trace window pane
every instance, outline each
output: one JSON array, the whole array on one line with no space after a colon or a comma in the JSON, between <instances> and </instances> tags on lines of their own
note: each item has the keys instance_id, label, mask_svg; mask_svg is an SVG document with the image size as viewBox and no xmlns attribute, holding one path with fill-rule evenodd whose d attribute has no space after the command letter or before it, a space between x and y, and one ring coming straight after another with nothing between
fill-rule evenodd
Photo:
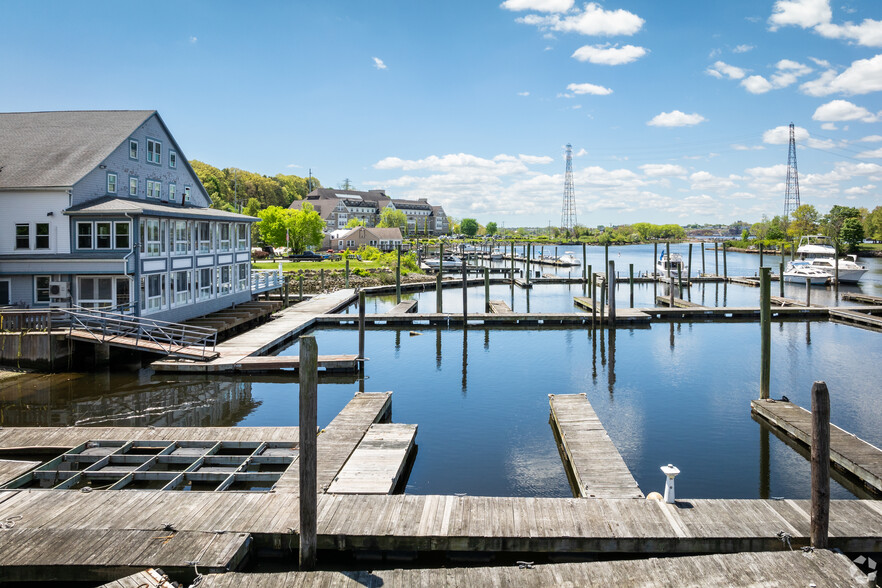
<instances>
[{"instance_id":1,"label":"window pane","mask_svg":"<svg viewBox=\"0 0 882 588\"><path fill-rule=\"evenodd\" d=\"M21 249L26 249L30 247L29 234L29 224L16 224L16 248Z\"/></svg>"},{"instance_id":2,"label":"window pane","mask_svg":"<svg viewBox=\"0 0 882 588\"><path fill-rule=\"evenodd\" d=\"M138 178L130 178L130 194L131 196L135 196L137 195L138 187Z\"/></svg>"},{"instance_id":3,"label":"window pane","mask_svg":"<svg viewBox=\"0 0 882 588\"><path fill-rule=\"evenodd\" d=\"M115 223L115 247L119 249L124 249L129 248L129 239L130 225L127 223Z\"/></svg>"},{"instance_id":4,"label":"window pane","mask_svg":"<svg viewBox=\"0 0 882 588\"><path fill-rule=\"evenodd\" d=\"M111 248L111 223L107 222L96 223L96 248L100 248L107 249Z\"/></svg>"},{"instance_id":5,"label":"window pane","mask_svg":"<svg viewBox=\"0 0 882 588\"><path fill-rule=\"evenodd\" d=\"M80 285L79 298L83 300L90 300L94 299L94 280L91 278L80 278Z\"/></svg>"},{"instance_id":6,"label":"window pane","mask_svg":"<svg viewBox=\"0 0 882 588\"><path fill-rule=\"evenodd\" d=\"M98 297L103 300L111 300L112 296L112 278L101 278L97 280L98 284Z\"/></svg>"}]
</instances>

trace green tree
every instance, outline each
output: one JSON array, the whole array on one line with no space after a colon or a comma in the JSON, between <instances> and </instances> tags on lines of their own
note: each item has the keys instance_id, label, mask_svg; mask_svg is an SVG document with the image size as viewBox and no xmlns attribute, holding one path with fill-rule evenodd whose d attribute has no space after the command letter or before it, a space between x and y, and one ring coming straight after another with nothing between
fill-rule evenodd
<instances>
[{"instance_id":1,"label":"green tree","mask_svg":"<svg viewBox=\"0 0 882 588\"><path fill-rule=\"evenodd\" d=\"M841 237L840 232L846 220L851 219L857 219L859 222L861 218L861 213L858 208L834 205L829 212L822 218L821 225L825 234L837 242L845 242Z\"/></svg>"},{"instance_id":2,"label":"green tree","mask_svg":"<svg viewBox=\"0 0 882 588\"><path fill-rule=\"evenodd\" d=\"M403 234L406 230L407 220L405 212L387 207L381 212L380 221L376 226L380 228L399 228Z\"/></svg>"},{"instance_id":3,"label":"green tree","mask_svg":"<svg viewBox=\"0 0 882 588\"><path fill-rule=\"evenodd\" d=\"M306 248L310 246L317 246L321 244L323 237L323 229L325 225L319 214L310 203L305 202L300 210L292 209L287 209L294 213L290 217L288 224L292 249L296 252L301 252Z\"/></svg>"},{"instance_id":4,"label":"green tree","mask_svg":"<svg viewBox=\"0 0 882 588\"><path fill-rule=\"evenodd\" d=\"M787 218L779 215L774 217L769 223L769 227L766 236L767 239L782 240L787 236L788 225Z\"/></svg>"},{"instance_id":5,"label":"green tree","mask_svg":"<svg viewBox=\"0 0 882 588\"><path fill-rule=\"evenodd\" d=\"M497 233L498 231L497 223L495 222L488 222L486 226L486 233L489 235L493 235Z\"/></svg>"},{"instance_id":6,"label":"green tree","mask_svg":"<svg viewBox=\"0 0 882 588\"><path fill-rule=\"evenodd\" d=\"M259 211L258 216L261 220L257 225L261 240L265 243L274 247L281 247L286 245L292 218L296 210L284 208L277 206L271 206Z\"/></svg>"},{"instance_id":7,"label":"green tree","mask_svg":"<svg viewBox=\"0 0 882 588\"><path fill-rule=\"evenodd\" d=\"M351 218L344 227L348 229L359 227L362 226L366 226L366 222L357 218Z\"/></svg>"},{"instance_id":8,"label":"green tree","mask_svg":"<svg viewBox=\"0 0 882 588\"><path fill-rule=\"evenodd\" d=\"M475 236L477 234L479 226L476 220L472 218L463 218L460 224L460 231L464 234L471 237Z\"/></svg>"},{"instance_id":9,"label":"green tree","mask_svg":"<svg viewBox=\"0 0 882 588\"><path fill-rule=\"evenodd\" d=\"M850 250L854 250L865 238L864 227L858 218L851 217L844 220L839 232L839 238L841 242L849 246Z\"/></svg>"},{"instance_id":10,"label":"green tree","mask_svg":"<svg viewBox=\"0 0 882 588\"><path fill-rule=\"evenodd\" d=\"M743 229L741 235L741 240L745 242L748 241L750 233L748 229Z\"/></svg>"},{"instance_id":11,"label":"green tree","mask_svg":"<svg viewBox=\"0 0 882 588\"><path fill-rule=\"evenodd\" d=\"M798 207L793 214L793 218L788 229L788 234L795 238L816 233L819 228L819 214L816 208L812 205L805 204Z\"/></svg>"},{"instance_id":12,"label":"green tree","mask_svg":"<svg viewBox=\"0 0 882 588\"><path fill-rule=\"evenodd\" d=\"M866 217L864 222L865 234L866 237L874 241L882 241L882 206L876 206Z\"/></svg>"}]
</instances>

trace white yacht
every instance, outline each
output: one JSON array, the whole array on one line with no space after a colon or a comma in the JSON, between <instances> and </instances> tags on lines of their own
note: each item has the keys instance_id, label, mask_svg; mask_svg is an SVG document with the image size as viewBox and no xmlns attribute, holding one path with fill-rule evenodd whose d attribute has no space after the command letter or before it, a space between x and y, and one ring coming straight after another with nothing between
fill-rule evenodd
<instances>
[{"instance_id":1,"label":"white yacht","mask_svg":"<svg viewBox=\"0 0 882 588\"><path fill-rule=\"evenodd\" d=\"M580 264L573 251L567 251L557 259L562 264L570 266L576 266L580 265Z\"/></svg>"},{"instance_id":2,"label":"white yacht","mask_svg":"<svg viewBox=\"0 0 882 588\"><path fill-rule=\"evenodd\" d=\"M807 282L811 285L825 285L832 275L821 269L814 267L806 260L795 260L788 263L783 276L784 281L804 284Z\"/></svg>"},{"instance_id":3,"label":"white yacht","mask_svg":"<svg viewBox=\"0 0 882 588\"><path fill-rule=\"evenodd\" d=\"M688 279L689 273L688 268L681 255L677 253L671 253L669 257L666 253L662 253L657 261L655 270L658 275L667 277L669 269L671 277L677 277L681 274Z\"/></svg>"},{"instance_id":4,"label":"white yacht","mask_svg":"<svg viewBox=\"0 0 882 588\"><path fill-rule=\"evenodd\" d=\"M836 272L836 251L828 237L820 235L810 235L801 237L797 252L801 260L805 260L813 267L827 272L830 276L834 276ZM838 260L838 275L840 283L857 283L866 272L867 267L858 263L856 255L848 255Z\"/></svg>"},{"instance_id":5,"label":"white yacht","mask_svg":"<svg viewBox=\"0 0 882 588\"><path fill-rule=\"evenodd\" d=\"M503 252L497 249L495 249L490 252L489 257L490 260L495 261L502 260L504 255Z\"/></svg>"},{"instance_id":6,"label":"white yacht","mask_svg":"<svg viewBox=\"0 0 882 588\"><path fill-rule=\"evenodd\" d=\"M431 269L437 270L440 266L444 269L453 269L460 268L462 264L462 259L454 255L444 255L443 261L438 258L431 258L425 259L423 263Z\"/></svg>"}]
</instances>

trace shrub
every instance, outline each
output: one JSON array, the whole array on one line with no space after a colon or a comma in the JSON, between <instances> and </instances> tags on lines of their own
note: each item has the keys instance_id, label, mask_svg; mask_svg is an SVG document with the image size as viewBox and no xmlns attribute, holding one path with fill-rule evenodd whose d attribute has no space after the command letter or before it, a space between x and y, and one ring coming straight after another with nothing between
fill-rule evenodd
<instances>
[{"instance_id":1,"label":"shrub","mask_svg":"<svg viewBox=\"0 0 882 588\"><path fill-rule=\"evenodd\" d=\"M265 259L269 257L269 255L266 251L260 250L256 251L252 251L252 259L255 260L260 260Z\"/></svg>"}]
</instances>

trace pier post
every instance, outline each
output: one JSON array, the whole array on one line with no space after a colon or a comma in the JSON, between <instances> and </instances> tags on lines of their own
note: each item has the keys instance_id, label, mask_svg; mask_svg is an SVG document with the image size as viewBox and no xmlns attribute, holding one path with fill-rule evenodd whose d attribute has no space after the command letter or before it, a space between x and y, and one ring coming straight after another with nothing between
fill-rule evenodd
<instances>
[{"instance_id":1,"label":"pier post","mask_svg":"<svg viewBox=\"0 0 882 588\"><path fill-rule=\"evenodd\" d=\"M656 241L653 245L654 249L652 265L650 266L652 274L657 278L656 273L656 263L658 259L658 244Z\"/></svg>"},{"instance_id":2,"label":"pier post","mask_svg":"<svg viewBox=\"0 0 882 588\"><path fill-rule=\"evenodd\" d=\"M490 284L490 276L488 268L484 268L484 282L485 304L485 308L484 312L486 313L490 312L489 296Z\"/></svg>"},{"instance_id":3,"label":"pier post","mask_svg":"<svg viewBox=\"0 0 882 588\"><path fill-rule=\"evenodd\" d=\"M525 254L526 262L525 260L526 276L526 283L530 285L530 265L531 243L527 242L525 249Z\"/></svg>"},{"instance_id":4,"label":"pier post","mask_svg":"<svg viewBox=\"0 0 882 588\"><path fill-rule=\"evenodd\" d=\"M715 275L718 276L720 275L719 270L719 258L718 256L719 244L716 240L714 243L715 272Z\"/></svg>"},{"instance_id":5,"label":"pier post","mask_svg":"<svg viewBox=\"0 0 882 588\"><path fill-rule=\"evenodd\" d=\"M784 262L782 261L779 265L779 293L780 297L784 298Z\"/></svg>"},{"instance_id":6,"label":"pier post","mask_svg":"<svg viewBox=\"0 0 882 588\"><path fill-rule=\"evenodd\" d=\"M764 255L763 246L761 242L759 245L759 267L762 268L763 266L763 259Z\"/></svg>"},{"instance_id":7,"label":"pier post","mask_svg":"<svg viewBox=\"0 0 882 588\"><path fill-rule=\"evenodd\" d=\"M839 277L839 253L838 244L834 242L834 281L835 303L838 303Z\"/></svg>"},{"instance_id":8,"label":"pier post","mask_svg":"<svg viewBox=\"0 0 882 588\"><path fill-rule=\"evenodd\" d=\"M629 278L630 300L630 308L634 308L634 264L630 262L629 267Z\"/></svg>"},{"instance_id":9,"label":"pier post","mask_svg":"<svg viewBox=\"0 0 882 588\"><path fill-rule=\"evenodd\" d=\"M590 275L590 270L587 269L586 243L582 243L582 255L583 259L582 264L582 273L583 281L586 281L588 276Z\"/></svg>"},{"instance_id":10,"label":"pier post","mask_svg":"<svg viewBox=\"0 0 882 588\"><path fill-rule=\"evenodd\" d=\"M300 360L299 377L300 383L299 406L299 505L300 509L299 542L299 558L300 568L306 570L313 569L316 564L317 534L317 459L316 455L317 435L317 345L314 336L302 336L300 340Z\"/></svg>"},{"instance_id":11,"label":"pier post","mask_svg":"<svg viewBox=\"0 0 882 588\"><path fill-rule=\"evenodd\" d=\"M706 274L705 259L705 251L704 242L702 242L701 244L701 248L702 270L702 275Z\"/></svg>"},{"instance_id":12,"label":"pier post","mask_svg":"<svg viewBox=\"0 0 882 588\"><path fill-rule=\"evenodd\" d=\"M597 321L597 293L596 276L592 273L590 274L591 282L591 290L592 312L592 329L594 329L596 325Z\"/></svg>"},{"instance_id":13,"label":"pier post","mask_svg":"<svg viewBox=\"0 0 882 588\"><path fill-rule=\"evenodd\" d=\"M687 283L691 277L692 263L692 256L693 244L689 242L688 248L688 252L687 275Z\"/></svg>"},{"instance_id":14,"label":"pier post","mask_svg":"<svg viewBox=\"0 0 882 588\"><path fill-rule=\"evenodd\" d=\"M604 267L605 269L609 267L609 244L605 242L604 247Z\"/></svg>"},{"instance_id":15,"label":"pier post","mask_svg":"<svg viewBox=\"0 0 882 588\"><path fill-rule=\"evenodd\" d=\"M768 399L770 396L770 373L771 369L770 350L771 329L770 268L760 268L760 311L761 333L761 364L760 387L760 399Z\"/></svg>"},{"instance_id":16,"label":"pier post","mask_svg":"<svg viewBox=\"0 0 882 588\"><path fill-rule=\"evenodd\" d=\"M364 291L360 291L358 297L358 348L359 368L360 372L364 370L365 351L365 320L366 308L365 295Z\"/></svg>"},{"instance_id":17,"label":"pier post","mask_svg":"<svg viewBox=\"0 0 882 588\"><path fill-rule=\"evenodd\" d=\"M285 280L284 285L284 296L283 305L287 308L289 300L289 284L287 280Z\"/></svg>"},{"instance_id":18,"label":"pier post","mask_svg":"<svg viewBox=\"0 0 882 588\"><path fill-rule=\"evenodd\" d=\"M399 243L396 248L397 252L396 279L396 304L401 303L401 246Z\"/></svg>"},{"instance_id":19,"label":"pier post","mask_svg":"<svg viewBox=\"0 0 882 588\"><path fill-rule=\"evenodd\" d=\"M513 240L510 244L510 276L512 287L514 287L515 273L515 244Z\"/></svg>"},{"instance_id":20,"label":"pier post","mask_svg":"<svg viewBox=\"0 0 882 588\"><path fill-rule=\"evenodd\" d=\"M303 301L304 292L303 291L303 281L304 279L302 274L301 273L298 277L299 289L299 301ZM287 281L286 283L286 303L287 301Z\"/></svg>"},{"instance_id":21,"label":"pier post","mask_svg":"<svg viewBox=\"0 0 882 588\"><path fill-rule=\"evenodd\" d=\"M439 270L436 277L436 312L439 313L443 312L442 300L443 296L442 287L442 274L439 266Z\"/></svg>"},{"instance_id":22,"label":"pier post","mask_svg":"<svg viewBox=\"0 0 882 588\"><path fill-rule=\"evenodd\" d=\"M811 483L811 545L817 549L826 549L828 545L828 538L830 491L830 404L828 388L824 381L815 381L811 389L812 405Z\"/></svg>"},{"instance_id":23,"label":"pier post","mask_svg":"<svg viewBox=\"0 0 882 588\"><path fill-rule=\"evenodd\" d=\"M616 284L615 271L615 261L608 261L608 275L612 277L608 279L608 286L609 314L608 318L610 329L615 327L616 314L615 295Z\"/></svg>"},{"instance_id":24,"label":"pier post","mask_svg":"<svg viewBox=\"0 0 882 588\"><path fill-rule=\"evenodd\" d=\"M673 282L671 274L670 242L666 242L666 256L667 278L669 287L670 307L674 309L674 299Z\"/></svg>"},{"instance_id":25,"label":"pier post","mask_svg":"<svg viewBox=\"0 0 882 588\"><path fill-rule=\"evenodd\" d=\"M723 272L723 276L727 279L728 275L727 270L727 260L726 249L726 245L725 241L722 245Z\"/></svg>"},{"instance_id":26,"label":"pier post","mask_svg":"<svg viewBox=\"0 0 882 588\"><path fill-rule=\"evenodd\" d=\"M323 267L320 271L320 283L321 291L325 291L325 271Z\"/></svg>"},{"instance_id":27,"label":"pier post","mask_svg":"<svg viewBox=\"0 0 882 588\"><path fill-rule=\"evenodd\" d=\"M805 278L806 292L806 305L807 307L811 306L811 279L808 277Z\"/></svg>"},{"instance_id":28,"label":"pier post","mask_svg":"<svg viewBox=\"0 0 882 588\"><path fill-rule=\"evenodd\" d=\"M467 264L466 259L464 256L462 259L462 284L463 306L463 315L464 329L467 324Z\"/></svg>"},{"instance_id":29,"label":"pier post","mask_svg":"<svg viewBox=\"0 0 882 588\"><path fill-rule=\"evenodd\" d=\"M345 260L345 268L344 270L345 288L349 289L350 284L349 273L349 260L348 255Z\"/></svg>"}]
</instances>

